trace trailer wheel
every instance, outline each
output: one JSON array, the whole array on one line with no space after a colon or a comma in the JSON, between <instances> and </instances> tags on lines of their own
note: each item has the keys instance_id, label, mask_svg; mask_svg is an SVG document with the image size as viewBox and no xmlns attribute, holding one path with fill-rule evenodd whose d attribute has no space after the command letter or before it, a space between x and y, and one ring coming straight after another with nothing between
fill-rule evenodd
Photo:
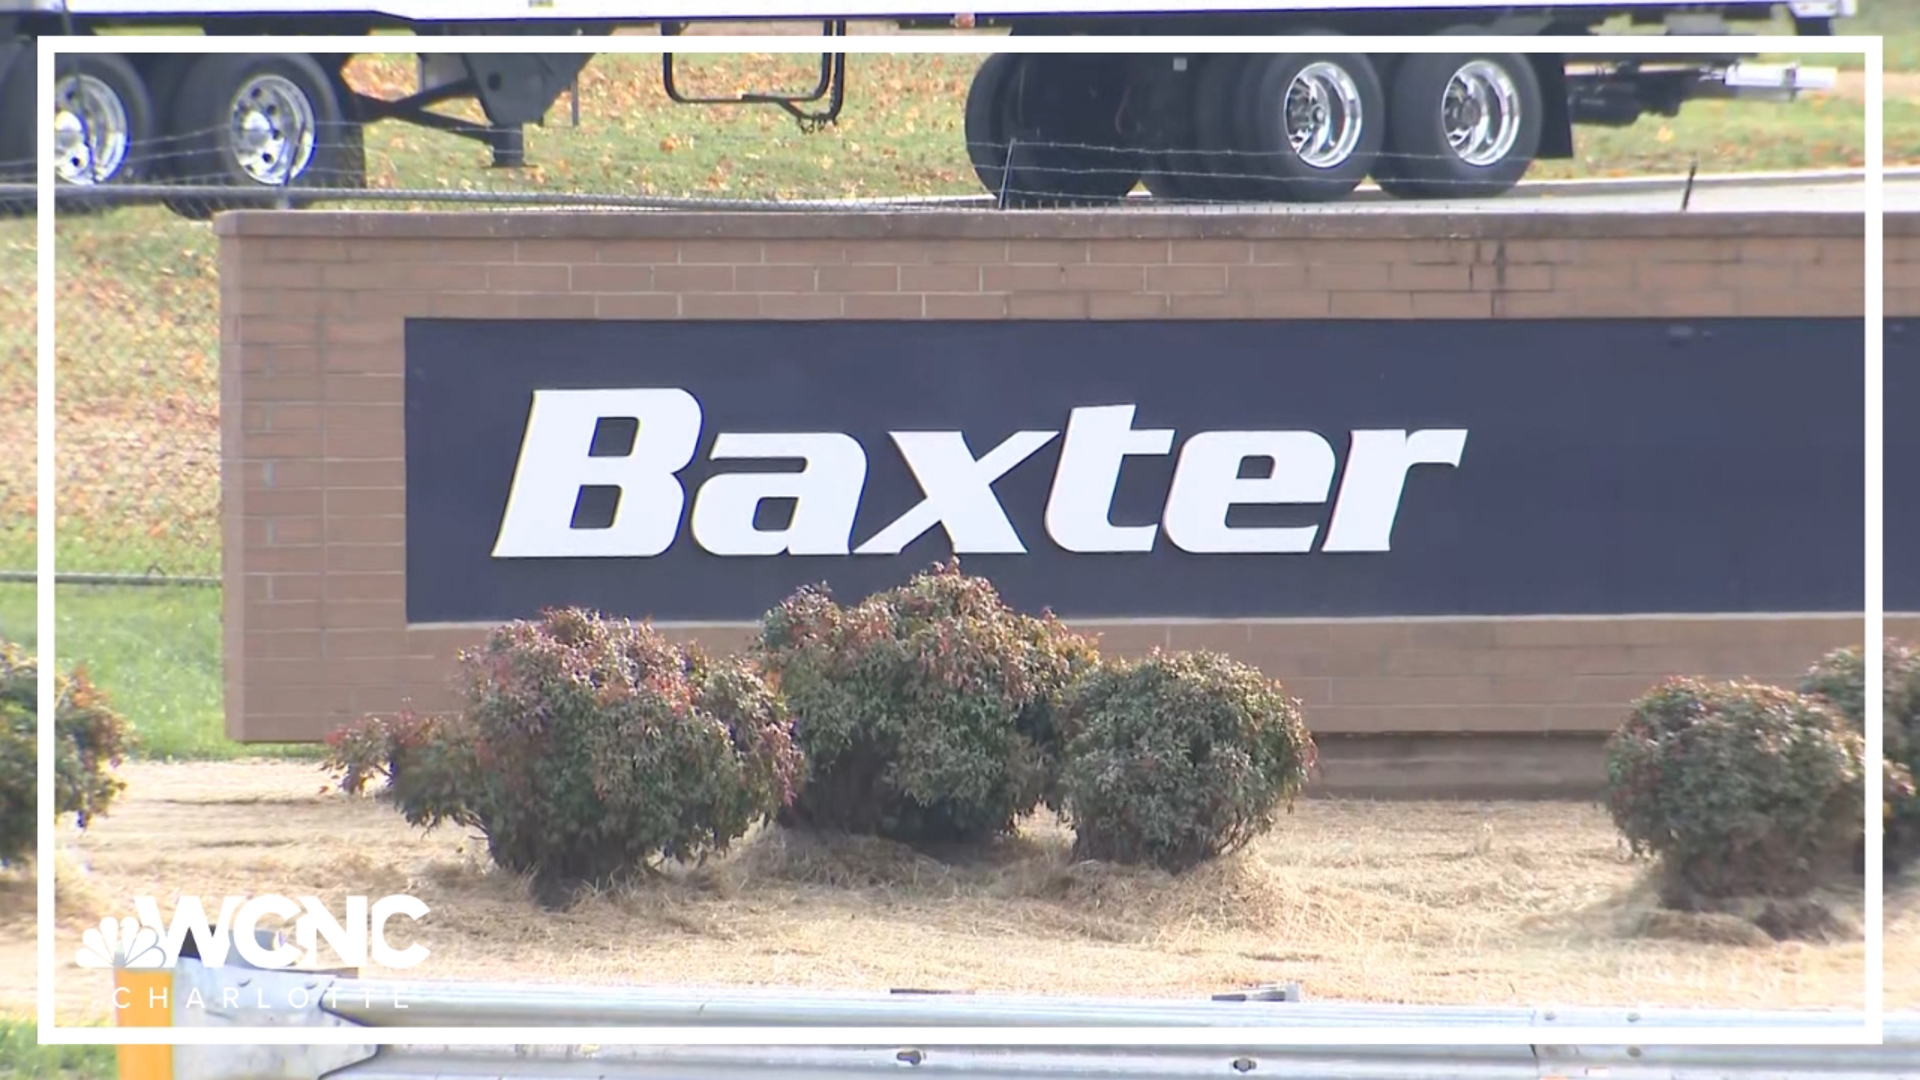
<instances>
[{"instance_id":1,"label":"trailer wheel","mask_svg":"<svg viewBox=\"0 0 1920 1080\"><path fill-rule=\"evenodd\" d=\"M147 179L156 141L155 107L143 79L128 60L115 54L62 56L57 63L53 105L54 171L56 182L71 189L95 190L114 184L133 183ZM111 205L108 197L75 193L62 199L62 212L87 211Z\"/></svg>"},{"instance_id":2,"label":"trailer wheel","mask_svg":"<svg viewBox=\"0 0 1920 1080\"><path fill-rule=\"evenodd\" d=\"M1256 154L1258 179L1252 181L1261 199L1288 202L1331 202L1347 197L1373 169L1384 139L1385 95L1371 61L1361 54L1303 53L1254 56L1241 83L1246 99L1243 120L1248 149Z\"/></svg>"},{"instance_id":3,"label":"trailer wheel","mask_svg":"<svg viewBox=\"0 0 1920 1080\"><path fill-rule=\"evenodd\" d=\"M1121 199L1139 182L1139 171L1130 161L1115 122L1128 85L1123 58L1092 55L1033 54L1005 57L1010 62L991 71L984 64L969 95L967 130L970 157L983 184L1011 205L1105 202Z\"/></svg>"},{"instance_id":4,"label":"trailer wheel","mask_svg":"<svg viewBox=\"0 0 1920 1080\"><path fill-rule=\"evenodd\" d=\"M350 124L332 80L313 58L299 54L213 54L198 58L182 76L170 114L168 141L180 148L174 178L183 183L297 191L340 186L350 166ZM168 207L184 217L204 219L223 209L269 205L257 199L177 197L167 200ZM288 198L287 206L300 209L314 202L312 198Z\"/></svg>"},{"instance_id":5,"label":"trailer wheel","mask_svg":"<svg viewBox=\"0 0 1920 1080\"><path fill-rule=\"evenodd\" d=\"M36 127L35 95L37 58L35 41L27 40L24 47L0 73L0 183L31 183L35 181ZM0 197L0 217L22 216L35 212L36 202L33 195L20 197ZM9 59L0 51L0 65Z\"/></svg>"},{"instance_id":6,"label":"trailer wheel","mask_svg":"<svg viewBox=\"0 0 1920 1080\"><path fill-rule=\"evenodd\" d=\"M1547 112L1537 73L1525 56L1506 54L1423 54L1404 57L1394 75L1386 147L1374 174L1383 191L1400 198L1488 198L1504 193L1519 183L1538 153Z\"/></svg>"}]
</instances>

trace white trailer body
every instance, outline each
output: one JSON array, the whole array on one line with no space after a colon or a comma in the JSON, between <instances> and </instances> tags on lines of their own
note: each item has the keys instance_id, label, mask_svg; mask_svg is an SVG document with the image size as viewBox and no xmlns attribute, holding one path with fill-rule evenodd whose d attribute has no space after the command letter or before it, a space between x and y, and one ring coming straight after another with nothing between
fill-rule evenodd
<instances>
[{"instance_id":1,"label":"white trailer body","mask_svg":"<svg viewBox=\"0 0 1920 1080\"><path fill-rule=\"evenodd\" d=\"M1728 0L1695 4L1661 0L1540 0L1520 4L1507 0L1450 0L1440 3L1377 0L991 0L986 6L960 9L949 0L717 0L706 3L669 0L468 0L455 5L445 0L0 0L0 10L78 19L122 18L162 20L270 16L298 18L371 15L407 23L611 21L634 26L687 20L817 21L826 19L903 20L950 20L963 13L982 19L1243 14L1397 12L1422 9L1499 12L1588 8L1614 11L1697 12L1748 10L1750 18L1769 19L1777 8L1804 19L1846 17L1853 9L1853 0Z\"/></svg>"}]
</instances>

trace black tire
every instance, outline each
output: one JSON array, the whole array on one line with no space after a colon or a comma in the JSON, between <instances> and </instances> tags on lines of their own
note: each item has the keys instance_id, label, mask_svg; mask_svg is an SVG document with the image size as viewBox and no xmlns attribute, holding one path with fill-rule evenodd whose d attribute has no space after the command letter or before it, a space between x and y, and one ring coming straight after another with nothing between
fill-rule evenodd
<instances>
[{"instance_id":1,"label":"black tire","mask_svg":"<svg viewBox=\"0 0 1920 1080\"><path fill-rule=\"evenodd\" d=\"M1162 124L1153 134L1154 149L1148 156L1148 162L1141 181L1153 198L1182 203L1203 201L1206 196L1196 183L1200 170L1200 155L1195 153L1198 143L1193 127L1197 79L1195 73L1160 71L1148 89L1155 100L1154 113Z\"/></svg>"},{"instance_id":2,"label":"black tire","mask_svg":"<svg viewBox=\"0 0 1920 1080\"><path fill-rule=\"evenodd\" d=\"M151 178L163 182L175 179L181 170L181 159L188 148L176 144L170 121L177 99L179 86L185 74L197 57L191 54L156 54L143 57L142 76L153 103L158 126L150 168Z\"/></svg>"},{"instance_id":3,"label":"black tire","mask_svg":"<svg viewBox=\"0 0 1920 1080\"><path fill-rule=\"evenodd\" d=\"M1546 117L1545 100L1535 69L1523 54L1413 54L1402 59L1393 77L1385 150L1375 170L1375 179L1388 194L1402 198L1491 198L1512 189L1528 171L1538 152ZM1469 160L1449 136L1450 89L1457 73L1483 87L1498 84L1500 97L1510 97L1514 122L1510 133L1497 136L1486 160ZM1494 116L1495 131L1499 133L1502 116Z\"/></svg>"},{"instance_id":4,"label":"black tire","mask_svg":"<svg viewBox=\"0 0 1920 1080\"><path fill-rule=\"evenodd\" d=\"M986 169L983 181L991 177L1002 180L1006 206L1035 206L1113 202L1125 197L1139 182L1139 170L1115 125L1128 86L1125 58L1090 54L1030 54L1013 57L1013 63L996 75L993 88L994 117L984 125L993 135L984 148L1000 155L1000 164Z\"/></svg>"},{"instance_id":5,"label":"black tire","mask_svg":"<svg viewBox=\"0 0 1920 1080\"><path fill-rule=\"evenodd\" d=\"M30 184L36 180L36 119L35 96L37 62L36 43L29 39L0 76L0 182ZM0 197L0 217L28 216L35 211L36 199L30 194L18 197ZM6 63L6 57L0 56L0 63Z\"/></svg>"},{"instance_id":6,"label":"black tire","mask_svg":"<svg viewBox=\"0 0 1920 1080\"><path fill-rule=\"evenodd\" d=\"M1241 89L1246 96L1245 139L1259 166L1255 189L1263 200L1282 202L1332 202L1345 198L1374 170L1384 138L1386 97L1371 60L1360 54L1302 53L1255 56L1248 66ZM1305 95L1305 82L1336 81L1343 94L1351 89L1351 113L1341 106L1326 111L1354 125L1350 140L1342 134L1324 163L1316 163L1295 147L1289 135L1288 107L1304 108L1309 100Z\"/></svg>"},{"instance_id":7,"label":"black tire","mask_svg":"<svg viewBox=\"0 0 1920 1080\"><path fill-rule=\"evenodd\" d=\"M963 128L968 157L983 187L997 198L1004 186L1008 134L1002 128L1001 96L1019 59L1019 54L992 54L978 67L970 85L965 106Z\"/></svg>"},{"instance_id":8,"label":"black tire","mask_svg":"<svg viewBox=\"0 0 1920 1080\"><path fill-rule=\"evenodd\" d=\"M353 132L334 81L314 59L302 54L212 54L197 58L181 77L169 115L167 142L176 149L174 179L182 183L299 191L346 186L351 180ZM273 205L260 199L177 197L167 200L168 207L183 217L203 220L224 209ZM255 121L265 125L280 149L253 152L236 143L234 127L243 96L250 103ZM310 206L315 198L291 196L285 202L291 208ZM311 131L303 131L301 109L312 119Z\"/></svg>"},{"instance_id":9,"label":"black tire","mask_svg":"<svg viewBox=\"0 0 1920 1080\"><path fill-rule=\"evenodd\" d=\"M1251 153L1244 118L1247 102L1243 89L1245 77L1256 57L1246 55L1224 54L1206 58L1194 91L1194 132L1201 152L1195 157L1202 174L1191 183L1206 193L1210 201L1229 202L1257 201L1262 193L1258 177L1262 159Z\"/></svg>"},{"instance_id":10,"label":"black tire","mask_svg":"<svg viewBox=\"0 0 1920 1080\"><path fill-rule=\"evenodd\" d=\"M89 180L81 181L56 176L65 192L58 205L61 213L88 212L112 206L111 195L91 190L149 180L158 136L157 111L144 79L126 58L110 54L63 55L56 64L55 117L64 113L78 118L85 136L85 153L71 153L61 160L60 167L71 174L92 166ZM102 165L95 156L102 139L124 138L124 146L109 153ZM115 127L124 122L124 131L87 132L87 123L106 123L109 115ZM106 115L86 116L88 106L96 102L105 105Z\"/></svg>"},{"instance_id":11,"label":"black tire","mask_svg":"<svg viewBox=\"0 0 1920 1080\"><path fill-rule=\"evenodd\" d=\"M1153 199L1176 203L1191 203L1205 201L1205 196L1194 188L1195 177L1192 172L1192 154L1184 152L1160 151L1151 156L1148 170L1143 174L1142 183Z\"/></svg>"}]
</instances>

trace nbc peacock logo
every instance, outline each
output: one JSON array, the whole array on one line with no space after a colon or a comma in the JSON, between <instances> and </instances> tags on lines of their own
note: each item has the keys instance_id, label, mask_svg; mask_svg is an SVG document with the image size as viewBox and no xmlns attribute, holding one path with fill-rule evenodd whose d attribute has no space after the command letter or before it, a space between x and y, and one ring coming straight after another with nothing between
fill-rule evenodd
<instances>
[{"instance_id":1,"label":"nbc peacock logo","mask_svg":"<svg viewBox=\"0 0 1920 1080\"><path fill-rule=\"evenodd\" d=\"M106 917L96 926L86 930L76 954L76 965L85 968L110 968L118 970L154 970L169 966L159 933L153 928L129 917L118 918Z\"/></svg>"}]
</instances>

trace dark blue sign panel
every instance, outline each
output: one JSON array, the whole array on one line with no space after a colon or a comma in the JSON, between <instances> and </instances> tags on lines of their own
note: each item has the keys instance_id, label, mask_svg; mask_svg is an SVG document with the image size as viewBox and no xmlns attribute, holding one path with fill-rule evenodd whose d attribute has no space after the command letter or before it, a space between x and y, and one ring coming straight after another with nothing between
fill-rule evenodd
<instances>
[{"instance_id":1,"label":"dark blue sign panel","mask_svg":"<svg viewBox=\"0 0 1920 1080\"><path fill-rule=\"evenodd\" d=\"M664 622L753 620L799 585L823 581L848 600L891 585L954 552L1019 606L1085 618L1839 612L1862 610L1864 333L1859 319L1507 321L775 322L409 321L406 340L408 610L411 622L492 621L569 603Z\"/></svg>"},{"instance_id":2,"label":"dark blue sign panel","mask_svg":"<svg viewBox=\"0 0 1920 1080\"><path fill-rule=\"evenodd\" d=\"M1890 319L1885 323L1884 372L1884 571L1886 611L1920 614L1920 425L1914 421L1920 406L1920 323Z\"/></svg>"}]
</instances>

